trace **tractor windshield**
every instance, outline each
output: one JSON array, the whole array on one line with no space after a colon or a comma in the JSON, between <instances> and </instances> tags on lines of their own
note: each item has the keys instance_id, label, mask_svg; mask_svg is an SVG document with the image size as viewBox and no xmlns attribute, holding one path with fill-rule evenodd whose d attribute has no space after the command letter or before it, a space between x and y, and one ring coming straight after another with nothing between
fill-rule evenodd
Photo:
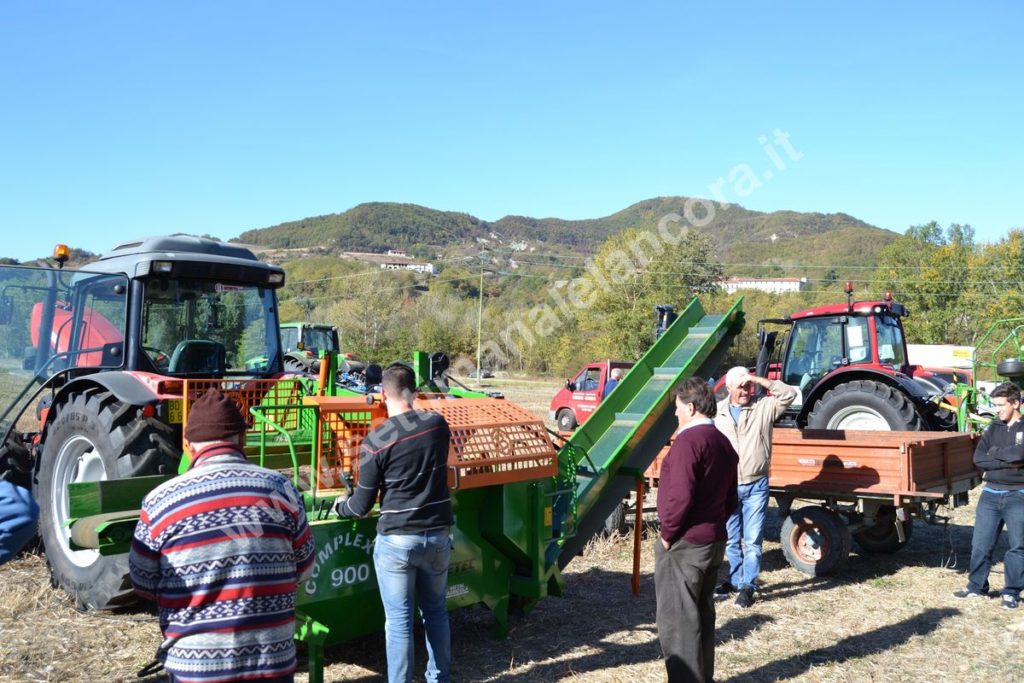
<instances>
[{"instance_id":1,"label":"tractor windshield","mask_svg":"<svg viewBox=\"0 0 1024 683\"><path fill-rule=\"evenodd\" d=\"M316 352L321 351L326 351L337 352L337 345L332 328L312 327L306 327L303 332L303 343L305 349Z\"/></svg>"},{"instance_id":2,"label":"tractor windshield","mask_svg":"<svg viewBox=\"0 0 1024 683\"><path fill-rule=\"evenodd\" d=\"M872 346L867 317L851 315L840 317L826 317L802 319L795 322L791 334L784 367L783 381L802 390L813 385L822 377L845 363L851 364L872 363Z\"/></svg>"},{"instance_id":3,"label":"tractor windshield","mask_svg":"<svg viewBox=\"0 0 1024 683\"><path fill-rule=\"evenodd\" d=\"M802 390L813 385L822 377L846 362L851 363L871 362L870 338L866 318L855 316L844 317L827 317L802 319L795 322L790 337L784 366L783 381Z\"/></svg>"},{"instance_id":4,"label":"tractor windshield","mask_svg":"<svg viewBox=\"0 0 1024 683\"><path fill-rule=\"evenodd\" d=\"M299 327L281 327L280 332L282 351L286 353L297 349L299 338Z\"/></svg>"},{"instance_id":5,"label":"tractor windshield","mask_svg":"<svg viewBox=\"0 0 1024 683\"><path fill-rule=\"evenodd\" d=\"M830 370L832 358L842 359L842 325L838 318L809 318L795 322L790 336L788 350L784 365L783 382L804 389Z\"/></svg>"},{"instance_id":6,"label":"tractor windshield","mask_svg":"<svg viewBox=\"0 0 1024 683\"><path fill-rule=\"evenodd\" d=\"M118 275L15 266L0 266L0 389L4 398L0 403L0 427L4 435L23 412L27 421L34 422L34 411L26 410L35 399L38 386L57 374L88 369L123 367L126 312L127 280L123 275ZM31 432L33 424L20 424L19 429Z\"/></svg>"},{"instance_id":7,"label":"tractor windshield","mask_svg":"<svg viewBox=\"0 0 1024 683\"><path fill-rule=\"evenodd\" d=\"M278 356L278 338L276 333L267 333L276 330L274 299L272 291L263 287L197 279L166 280L158 279L146 283L142 314L141 349L158 373L180 376L219 376L235 374L250 374L267 370L270 361Z\"/></svg>"}]
</instances>

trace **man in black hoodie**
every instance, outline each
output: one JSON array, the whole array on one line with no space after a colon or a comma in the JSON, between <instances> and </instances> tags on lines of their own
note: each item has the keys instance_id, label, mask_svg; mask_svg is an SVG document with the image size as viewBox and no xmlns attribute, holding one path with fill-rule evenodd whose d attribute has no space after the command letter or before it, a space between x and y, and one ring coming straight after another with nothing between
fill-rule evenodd
<instances>
[{"instance_id":1,"label":"man in black hoodie","mask_svg":"<svg viewBox=\"0 0 1024 683\"><path fill-rule=\"evenodd\" d=\"M413 409L416 389L414 372L406 366L397 363L384 370L380 389L390 418L371 432L362 443L357 487L350 499L339 499L333 508L342 517L362 517L370 513L379 495L381 501L374 552L374 564L386 618L385 631L389 683L406 683L412 680L414 605L418 605L424 624L428 655L425 677L428 683L448 683L450 679L450 636L446 595L448 571L452 546L450 529L454 520L447 480L450 429L441 414Z\"/></svg>"},{"instance_id":2,"label":"man in black hoodie","mask_svg":"<svg viewBox=\"0 0 1024 683\"><path fill-rule=\"evenodd\" d=\"M1002 608L1017 609L1024 584L1024 423L1021 419L1021 390L1013 383L1003 383L991 392L991 401L999 419L987 428L978 444L974 456L974 464L984 472L984 486L977 504L967 588L954 593L954 597L967 599L987 596L989 588L988 577L993 560L992 556L1001 528L1005 524L1009 539L1009 548L1004 557L1004 585L1001 596Z\"/></svg>"}]
</instances>

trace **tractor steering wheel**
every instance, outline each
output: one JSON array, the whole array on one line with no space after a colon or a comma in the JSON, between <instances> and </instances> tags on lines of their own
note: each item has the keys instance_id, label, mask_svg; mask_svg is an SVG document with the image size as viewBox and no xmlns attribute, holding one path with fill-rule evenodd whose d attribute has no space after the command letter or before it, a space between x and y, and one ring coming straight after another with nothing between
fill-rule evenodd
<instances>
[{"instance_id":1,"label":"tractor steering wheel","mask_svg":"<svg viewBox=\"0 0 1024 683\"><path fill-rule=\"evenodd\" d=\"M157 369L161 371L165 371L168 369L170 361L170 357L166 354L158 349L157 348L143 345L142 348Z\"/></svg>"}]
</instances>

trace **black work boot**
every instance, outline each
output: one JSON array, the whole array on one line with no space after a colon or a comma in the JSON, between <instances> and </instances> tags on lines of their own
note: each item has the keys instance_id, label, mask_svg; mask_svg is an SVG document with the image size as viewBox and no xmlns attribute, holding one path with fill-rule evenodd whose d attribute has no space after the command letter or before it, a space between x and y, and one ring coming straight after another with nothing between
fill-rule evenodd
<instances>
[{"instance_id":1,"label":"black work boot","mask_svg":"<svg viewBox=\"0 0 1024 683\"><path fill-rule=\"evenodd\" d=\"M727 599L730 595L736 591L736 587L728 581L724 581L714 588L713 595L715 600L722 600Z\"/></svg>"},{"instance_id":2,"label":"black work boot","mask_svg":"<svg viewBox=\"0 0 1024 683\"><path fill-rule=\"evenodd\" d=\"M746 587L739 590L735 603L737 607L745 609L750 607L754 602L754 590L750 587Z\"/></svg>"}]
</instances>

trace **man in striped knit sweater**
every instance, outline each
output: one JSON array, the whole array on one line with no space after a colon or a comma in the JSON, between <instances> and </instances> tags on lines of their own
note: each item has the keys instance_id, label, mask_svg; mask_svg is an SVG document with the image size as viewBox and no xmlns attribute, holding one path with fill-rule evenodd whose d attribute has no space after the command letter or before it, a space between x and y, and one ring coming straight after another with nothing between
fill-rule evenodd
<instances>
[{"instance_id":1,"label":"man in striped knit sweater","mask_svg":"<svg viewBox=\"0 0 1024 683\"><path fill-rule=\"evenodd\" d=\"M157 602L164 639L157 656L175 683L223 683L237 681L292 681L295 667L294 612L296 585L313 564L314 546L300 495L286 476L248 462L241 449L246 427L243 417L227 396L211 389L192 405L184 435L186 452L192 457L190 471L157 487L145 497L130 554L130 576L137 594Z\"/></svg>"}]
</instances>

